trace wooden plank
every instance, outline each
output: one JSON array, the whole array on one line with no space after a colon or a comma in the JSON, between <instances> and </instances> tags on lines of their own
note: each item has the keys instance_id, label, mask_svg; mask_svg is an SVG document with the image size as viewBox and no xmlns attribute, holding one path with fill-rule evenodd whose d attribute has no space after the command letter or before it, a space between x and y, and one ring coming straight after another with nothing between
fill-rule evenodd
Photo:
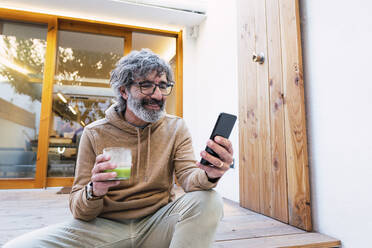
<instances>
[{"instance_id":1,"label":"wooden plank","mask_svg":"<svg viewBox=\"0 0 372 248\"><path fill-rule=\"evenodd\" d=\"M0 230L0 247L2 247L6 242L23 234L43 227L66 221L71 215L68 205L68 194L57 194L58 189L50 189L46 190L18 190L2 191L0 195L0 217L1 221Z\"/></svg>"},{"instance_id":2,"label":"wooden plank","mask_svg":"<svg viewBox=\"0 0 372 248\"><path fill-rule=\"evenodd\" d=\"M298 234L278 236L266 237L247 239L234 240L218 242L214 243L213 248L236 248L240 247L249 248L312 248L323 248L340 247L342 243L338 240L328 236L317 233L304 233L302 234Z\"/></svg>"},{"instance_id":3,"label":"wooden plank","mask_svg":"<svg viewBox=\"0 0 372 248\"><path fill-rule=\"evenodd\" d=\"M258 140L257 147L258 145L258 160L260 191L259 190L260 198L260 213L270 216L272 207L271 204L272 194L271 155L270 123L270 102L268 78L268 64L266 61L262 64L252 61L250 62L256 66L257 74L257 96ZM256 34L254 38L256 48L255 51L256 54L267 54L266 14L265 11L265 1L260 0L256 0L251 8L255 9L254 15L257 20L255 23Z\"/></svg>"},{"instance_id":4,"label":"wooden plank","mask_svg":"<svg viewBox=\"0 0 372 248\"><path fill-rule=\"evenodd\" d=\"M239 155L240 153L239 162L240 194L240 202L241 206L245 207L258 212L260 209L258 154L257 144L258 140L258 133L257 128L258 124L257 113L257 76L256 65L252 63L252 55L255 51L255 35L256 37L254 11L251 6L254 6L255 0L240 0L237 2L238 18L238 72L239 94Z\"/></svg>"},{"instance_id":5,"label":"wooden plank","mask_svg":"<svg viewBox=\"0 0 372 248\"><path fill-rule=\"evenodd\" d=\"M38 142L38 147L35 178L36 180L36 187L41 188L46 187L46 183L48 160L49 136L51 119L52 117L52 101L53 97L52 95L54 82L54 78L56 63L57 40L58 30L58 26L57 18L56 18L48 23L47 44L44 71L44 78L42 92L42 100L41 109L40 124Z\"/></svg>"},{"instance_id":6,"label":"wooden plank","mask_svg":"<svg viewBox=\"0 0 372 248\"><path fill-rule=\"evenodd\" d=\"M124 34L124 56L130 53L132 49L132 32L127 32L127 30Z\"/></svg>"},{"instance_id":7,"label":"wooden plank","mask_svg":"<svg viewBox=\"0 0 372 248\"><path fill-rule=\"evenodd\" d=\"M16 178L2 178L4 179L0 179L0 189L28 189L35 188L35 179L31 178L24 179Z\"/></svg>"},{"instance_id":8,"label":"wooden plank","mask_svg":"<svg viewBox=\"0 0 372 248\"><path fill-rule=\"evenodd\" d=\"M28 111L13 104L12 103L0 98L0 118L16 123L20 125L34 129L35 129L36 124L35 123L36 118L35 117L35 113L32 113Z\"/></svg>"},{"instance_id":9,"label":"wooden plank","mask_svg":"<svg viewBox=\"0 0 372 248\"><path fill-rule=\"evenodd\" d=\"M183 117L183 36L182 29L178 34L177 38L176 39L176 58L177 58L175 78L176 82L174 89L176 96L176 115L180 117Z\"/></svg>"},{"instance_id":10,"label":"wooden plank","mask_svg":"<svg viewBox=\"0 0 372 248\"><path fill-rule=\"evenodd\" d=\"M268 81L270 97L270 106L269 110L270 118L271 159L269 169L267 167L270 184L268 199L270 207L269 216L284 222L288 224L288 207L287 203L288 199L287 190L286 152L285 143L284 110L283 106L284 104L283 84L282 79L281 43L280 24L278 0L266 0L267 38L267 49Z\"/></svg>"},{"instance_id":11,"label":"wooden plank","mask_svg":"<svg viewBox=\"0 0 372 248\"><path fill-rule=\"evenodd\" d=\"M304 88L302 62L300 30L300 24L298 0L288 0L284 1L279 1L281 33L283 76L284 93L285 105L284 103L285 115L286 145L288 192L289 223L293 225L309 231L312 229L311 217L310 192L308 162L307 146L306 123L304 96Z\"/></svg>"},{"instance_id":12,"label":"wooden plank","mask_svg":"<svg viewBox=\"0 0 372 248\"><path fill-rule=\"evenodd\" d=\"M273 236L293 234L303 233L306 232L302 230L275 220L269 217L258 214L253 215L230 216L223 218L217 230L216 236L216 240L219 241L237 239L247 239L252 238Z\"/></svg>"},{"instance_id":13,"label":"wooden plank","mask_svg":"<svg viewBox=\"0 0 372 248\"><path fill-rule=\"evenodd\" d=\"M59 18L58 23L59 30L66 30L70 31L83 32L96 34L107 35L113 36L124 37L126 31L128 34L128 30L124 27L114 27L97 23L89 23L78 21L68 20L64 19L60 19Z\"/></svg>"},{"instance_id":14,"label":"wooden plank","mask_svg":"<svg viewBox=\"0 0 372 248\"><path fill-rule=\"evenodd\" d=\"M238 216L253 215L258 214L245 208L240 207L238 203L225 198L224 199L224 216L227 217L240 215Z\"/></svg>"},{"instance_id":15,"label":"wooden plank","mask_svg":"<svg viewBox=\"0 0 372 248\"><path fill-rule=\"evenodd\" d=\"M72 177L49 177L47 178L46 187L65 187L72 186L74 178Z\"/></svg>"},{"instance_id":16,"label":"wooden plank","mask_svg":"<svg viewBox=\"0 0 372 248\"><path fill-rule=\"evenodd\" d=\"M73 17L55 16L59 18L58 19L62 20L66 20L72 22L78 23L79 22L87 24L96 25L100 25L107 28L123 28L127 31L132 32L139 32L143 33L160 35L168 37L177 37L179 33L180 32L159 29L149 28L131 25L127 25L123 24L100 21L85 19L77 18Z\"/></svg>"}]
</instances>

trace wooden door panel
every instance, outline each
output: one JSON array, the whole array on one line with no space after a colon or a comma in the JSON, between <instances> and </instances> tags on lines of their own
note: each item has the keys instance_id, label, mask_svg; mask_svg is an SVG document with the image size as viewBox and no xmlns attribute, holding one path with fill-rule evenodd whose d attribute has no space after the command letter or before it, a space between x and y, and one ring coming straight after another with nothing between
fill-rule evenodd
<instances>
[{"instance_id":1,"label":"wooden door panel","mask_svg":"<svg viewBox=\"0 0 372 248\"><path fill-rule=\"evenodd\" d=\"M257 212L260 212L260 190L258 150L257 142L258 136L257 129L258 123L258 119L256 115L257 111L257 78L256 67L251 64L251 55L256 51L254 37L256 36L255 25L256 20L254 9L249 7L256 0L241 1L241 5L238 9L238 18L239 35L238 50L242 51L238 56L239 86L239 132L240 174L240 199L241 205Z\"/></svg>"},{"instance_id":2,"label":"wooden door panel","mask_svg":"<svg viewBox=\"0 0 372 248\"><path fill-rule=\"evenodd\" d=\"M238 5L238 25L239 29L238 52L239 104L240 156L240 197L242 206L306 230L311 230L310 195L307 158L305 110L302 74L298 2L294 0L239 0ZM264 53L265 59L263 64L251 61L253 53Z\"/></svg>"},{"instance_id":3,"label":"wooden door panel","mask_svg":"<svg viewBox=\"0 0 372 248\"><path fill-rule=\"evenodd\" d=\"M257 90L257 103L256 101L257 109L256 115L258 120L257 131L258 136L256 140L257 141L256 146L258 146L258 159L260 199L260 212L270 216L271 212L270 208L272 183L271 176L271 155L270 138L269 91L267 82L268 74L268 68L267 63L260 64L252 61L251 66L255 67L257 76L256 80ZM256 0L251 3L251 8L254 9L254 14L256 18L255 25L255 34L254 38L255 44L255 54L267 54L267 40L265 10L265 2L261 0Z\"/></svg>"},{"instance_id":4,"label":"wooden door panel","mask_svg":"<svg viewBox=\"0 0 372 248\"><path fill-rule=\"evenodd\" d=\"M271 209L270 216L275 218L284 222L288 222L288 209L287 202L288 198L287 193L287 177L286 158L285 137L284 114L284 93L282 75L281 42L279 6L278 1L267 0L266 5L267 33L268 50L267 51L267 64L269 71L268 81L270 96L270 119L271 133L270 137L271 145L271 149L270 180L272 181L270 209Z\"/></svg>"},{"instance_id":5,"label":"wooden door panel","mask_svg":"<svg viewBox=\"0 0 372 248\"><path fill-rule=\"evenodd\" d=\"M301 46L299 9L298 0L287 0L285 1L279 1L280 18L281 28L281 36L283 69L283 77L285 96L285 121L287 169L289 223L303 229L312 230L310 200L310 192L308 166L307 143L305 106L304 99L304 89Z\"/></svg>"}]
</instances>

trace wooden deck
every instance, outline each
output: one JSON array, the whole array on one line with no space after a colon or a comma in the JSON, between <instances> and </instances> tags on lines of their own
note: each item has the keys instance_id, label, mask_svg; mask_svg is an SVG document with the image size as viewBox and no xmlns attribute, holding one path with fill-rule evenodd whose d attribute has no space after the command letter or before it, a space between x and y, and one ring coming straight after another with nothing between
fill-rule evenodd
<instances>
[{"instance_id":1,"label":"wooden deck","mask_svg":"<svg viewBox=\"0 0 372 248\"><path fill-rule=\"evenodd\" d=\"M340 241L325 235L313 232L307 232L265 216L240 207L237 203L225 199L224 210L225 215L221 223L217 232L214 248L236 248L240 247L249 248L261 248L288 247L292 248L296 247L317 248L340 247Z\"/></svg>"},{"instance_id":2,"label":"wooden deck","mask_svg":"<svg viewBox=\"0 0 372 248\"><path fill-rule=\"evenodd\" d=\"M225 199L224 211L225 209L225 215L217 231L216 240L213 247L218 248L222 247L231 248L242 247L247 248L300 247L313 248L340 247L340 241L325 235L317 233L309 233L264 216L242 208L236 203ZM49 189L45 190L0 190L0 247L7 241L17 236L35 229L63 221L71 215L68 208L68 194L57 194L59 189Z\"/></svg>"}]
</instances>

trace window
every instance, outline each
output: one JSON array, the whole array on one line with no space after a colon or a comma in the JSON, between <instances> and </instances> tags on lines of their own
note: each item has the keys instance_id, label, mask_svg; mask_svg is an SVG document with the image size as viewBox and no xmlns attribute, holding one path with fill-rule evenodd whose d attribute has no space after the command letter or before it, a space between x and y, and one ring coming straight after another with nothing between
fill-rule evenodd
<instances>
[{"instance_id":1,"label":"window","mask_svg":"<svg viewBox=\"0 0 372 248\"><path fill-rule=\"evenodd\" d=\"M176 61L182 61L182 45L181 32L168 31L91 21L78 20L71 18L0 8L1 17L5 19L0 19L0 189L15 188L36 188L62 186L72 186L80 137L85 126L94 121L103 118L105 110L114 102L114 96L109 84L110 73L119 59L133 49L149 48L169 62L174 70L176 84L167 101L166 109L168 113L182 116L182 64L177 68Z\"/></svg>"}]
</instances>

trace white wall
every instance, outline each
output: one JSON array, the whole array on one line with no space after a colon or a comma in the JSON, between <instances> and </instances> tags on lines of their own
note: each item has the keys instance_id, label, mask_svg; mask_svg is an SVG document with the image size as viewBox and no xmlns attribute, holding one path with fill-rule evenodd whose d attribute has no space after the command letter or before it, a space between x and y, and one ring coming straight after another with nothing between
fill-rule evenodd
<instances>
[{"instance_id":1,"label":"white wall","mask_svg":"<svg viewBox=\"0 0 372 248\"><path fill-rule=\"evenodd\" d=\"M207 141L210 135L217 117L220 112L226 112L238 115L238 93L237 70L237 36L236 1L231 1L216 0L208 2L207 19L203 21L199 27L199 34L196 40L189 36L189 29L186 29L184 37L184 116L193 137L194 147L197 153L197 157L200 158L200 151L204 150ZM225 197L235 201L239 201L239 183L238 164L239 160L238 147L238 123L236 123L230 138L233 144L235 161L235 168L228 171L218 184L217 190Z\"/></svg>"},{"instance_id":2,"label":"white wall","mask_svg":"<svg viewBox=\"0 0 372 248\"><path fill-rule=\"evenodd\" d=\"M317 0L309 1L301 0L302 18L304 71L305 89L307 108L309 144L309 161L311 177L312 203L313 218L315 230L329 235L341 240L344 246L348 248L371 247L372 221L372 192L372 117L371 113L372 105L372 82L371 78L372 38L372 2L360 0L352 1L341 0L325 1Z\"/></svg>"}]
</instances>

